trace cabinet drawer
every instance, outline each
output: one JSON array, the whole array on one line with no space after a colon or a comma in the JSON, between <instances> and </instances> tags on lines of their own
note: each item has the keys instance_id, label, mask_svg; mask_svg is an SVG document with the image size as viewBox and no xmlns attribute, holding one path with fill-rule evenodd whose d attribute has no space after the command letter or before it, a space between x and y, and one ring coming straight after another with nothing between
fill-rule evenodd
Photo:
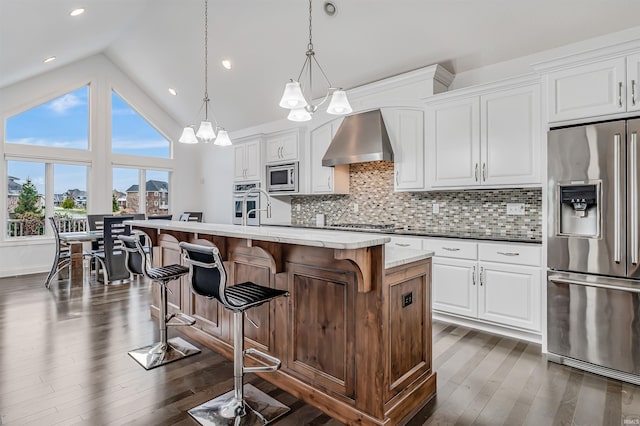
<instances>
[{"instance_id":1,"label":"cabinet drawer","mask_svg":"<svg viewBox=\"0 0 640 426\"><path fill-rule=\"evenodd\" d=\"M495 244L479 243L479 261L485 261L536 266L540 266L541 262L541 248L539 245L527 244Z\"/></svg>"},{"instance_id":2,"label":"cabinet drawer","mask_svg":"<svg viewBox=\"0 0 640 426\"><path fill-rule=\"evenodd\" d=\"M477 259L477 243L473 242L453 240L451 239L425 239L423 242L423 249L434 252L436 257L444 257L464 259L475 260Z\"/></svg>"},{"instance_id":3,"label":"cabinet drawer","mask_svg":"<svg viewBox=\"0 0 640 426\"><path fill-rule=\"evenodd\" d=\"M400 237L390 237L391 241L387 243L389 246L407 248L422 250L422 238Z\"/></svg>"}]
</instances>

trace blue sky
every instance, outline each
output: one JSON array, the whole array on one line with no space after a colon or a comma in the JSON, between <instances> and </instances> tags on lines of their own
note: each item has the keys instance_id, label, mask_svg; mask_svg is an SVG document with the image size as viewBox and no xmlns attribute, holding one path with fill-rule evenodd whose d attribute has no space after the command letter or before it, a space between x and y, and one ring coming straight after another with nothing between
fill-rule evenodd
<instances>
[{"instance_id":1,"label":"blue sky","mask_svg":"<svg viewBox=\"0 0 640 426\"><path fill-rule=\"evenodd\" d=\"M88 136L89 130L89 85L76 90L9 118L6 123L6 142L21 144L86 150L89 146ZM112 151L117 153L168 158L170 154L170 143L153 127L113 91L112 96ZM86 166L58 165L54 166L54 193L62 193L69 189L86 190ZM10 161L8 165L8 175L19 178L17 182L24 183L27 177L31 178L40 193L44 193L44 163L37 163ZM118 173L114 172L114 188L121 191L138 182L138 170L119 169ZM162 176L167 177L167 172L158 172ZM148 171L146 179L155 178L150 176Z\"/></svg>"}]
</instances>

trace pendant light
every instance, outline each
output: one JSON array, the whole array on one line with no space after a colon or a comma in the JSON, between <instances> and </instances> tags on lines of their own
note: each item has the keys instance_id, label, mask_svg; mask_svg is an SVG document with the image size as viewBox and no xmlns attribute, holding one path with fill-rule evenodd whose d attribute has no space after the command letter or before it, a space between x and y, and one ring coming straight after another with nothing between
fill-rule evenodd
<instances>
[{"instance_id":1,"label":"pendant light","mask_svg":"<svg viewBox=\"0 0 640 426\"><path fill-rule=\"evenodd\" d=\"M306 121L311 120L313 113L324 103L331 97L331 100L327 109L327 113L337 115L346 115L353 111L348 100L346 92L339 88L334 88L317 60L314 52L312 40L312 0L309 0L309 39L306 53L306 57L297 80L292 79L286 84L284 92L279 104L280 107L291 110L287 118L292 121ZM323 99L316 105L311 104L313 76L313 63L317 66L328 87L327 92ZM308 83L304 88L300 82L304 73ZM308 95L308 100L304 94L305 87Z\"/></svg>"},{"instance_id":2,"label":"pendant light","mask_svg":"<svg viewBox=\"0 0 640 426\"><path fill-rule=\"evenodd\" d=\"M208 94L208 0L205 0L205 20L204 43L204 78L205 88L203 100L205 111L205 119L201 123L196 133L192 126L185 127L178 141L182 143L191 144L195 144L201 141L207 143L215 139L214 144L220 146L228 146L232 144L227 132L223 128L219 127L217 122L214 116L215 128L208 119L208 108L210 100Z\"/></svg>"}]
</instances>

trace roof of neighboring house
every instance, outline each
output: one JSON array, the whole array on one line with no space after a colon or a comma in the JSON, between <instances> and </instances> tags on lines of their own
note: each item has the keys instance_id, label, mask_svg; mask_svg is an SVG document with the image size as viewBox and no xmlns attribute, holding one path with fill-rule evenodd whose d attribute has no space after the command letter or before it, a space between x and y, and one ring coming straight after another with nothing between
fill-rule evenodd
<instances>
[{"instance_id":1,"label":"roof of neighboring house","mask_svg":"<svg viewBox=\"0 0 640 426\"><path fill-rule=\"evenodd\" d=\"M14 195L19 193L22 188L22 185L14 181L18 179L18 178L13 177L9 176L8 185L8 191L9 195Z\"/></svg>"},{"instance_id":2,"label":"roof of neighboring house","mask_svg":"<svg viewBox=\"0 0 640 426\"><path fill-rule=\"evenodd\" d=\"M168 183L163 181L153 180L148 180L145 185L146 189L146 192L168 192ZM127 193L132 192L139 192L139 185L131 185L126 191Z\"/></svg>"}]
</instances>

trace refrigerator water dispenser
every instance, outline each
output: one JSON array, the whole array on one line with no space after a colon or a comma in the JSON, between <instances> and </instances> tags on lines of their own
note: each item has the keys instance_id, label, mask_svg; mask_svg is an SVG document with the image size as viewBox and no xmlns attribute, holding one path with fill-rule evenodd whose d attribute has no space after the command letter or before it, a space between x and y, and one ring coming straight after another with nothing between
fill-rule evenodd
<instances>
[{"instance_id":1,"label":"refrigerator water dispenser","mask_svg":"<svg viewBox=\"0 0 640 426\"><path fill-rule=\"evenodd\" d=\"M558 193L559 201L556 205L560 205L558 235L574 236L599 237L600 212L599 203L599 183L591 184L558 184Z\"/></svg>"}]
</instances>

